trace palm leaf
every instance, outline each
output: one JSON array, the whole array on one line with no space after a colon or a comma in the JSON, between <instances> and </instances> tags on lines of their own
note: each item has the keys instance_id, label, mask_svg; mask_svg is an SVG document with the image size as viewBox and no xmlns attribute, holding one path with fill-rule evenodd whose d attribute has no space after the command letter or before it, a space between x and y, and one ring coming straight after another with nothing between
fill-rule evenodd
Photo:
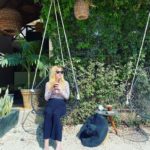
<instances>
[{"instance_id":1,"label":"palm leaf","mask_svg":"<svg viewBox=\"0 0 150 150\"><path fill-rule=\"evenodd\" d=\"M0 65L1 67L14 66L24 63L23 62L21 55L18 53L14 53L16 54L11 54L1 55L0 58Z\"/></svg>"}]
</instances>

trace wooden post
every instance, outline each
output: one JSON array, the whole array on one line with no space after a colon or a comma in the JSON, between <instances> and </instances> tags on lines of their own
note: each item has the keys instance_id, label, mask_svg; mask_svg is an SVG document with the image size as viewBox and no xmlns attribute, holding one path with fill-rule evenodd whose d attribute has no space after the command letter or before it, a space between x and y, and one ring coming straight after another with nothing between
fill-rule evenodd
<instances>
[{"instance_id":1,"label":"wooden post","mask_svg":"<svg viewBox=\"0 0 150 150\"><path fill-rule=\"evenodd\" d=\"M108 118L116 134L118 135L118 133L115 122L113 118L113 116L108 116ZM107 105L106 107L108 111L112 111L112 105Z\"/></svg>"}]
</instances>

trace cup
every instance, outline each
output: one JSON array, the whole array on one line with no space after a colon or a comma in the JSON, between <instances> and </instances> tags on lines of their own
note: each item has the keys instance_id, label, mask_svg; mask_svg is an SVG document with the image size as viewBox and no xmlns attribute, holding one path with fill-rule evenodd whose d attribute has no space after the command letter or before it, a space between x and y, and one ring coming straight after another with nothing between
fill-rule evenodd
<instances>
[{"instance_id":1,"label":"cup","mask_svg":"<svg viewBox=\"0 0 150 150\"><path fill-rule=\"evenodd\" d=\"M106 105L106 107L108 111L112 111L112 105Z\"/></svg>"}]
</instances>

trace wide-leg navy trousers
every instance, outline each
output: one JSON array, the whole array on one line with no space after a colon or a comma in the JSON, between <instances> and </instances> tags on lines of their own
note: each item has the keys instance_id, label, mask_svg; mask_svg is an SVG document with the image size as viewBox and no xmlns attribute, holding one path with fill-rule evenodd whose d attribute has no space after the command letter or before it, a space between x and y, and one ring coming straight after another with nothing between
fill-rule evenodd
<instances>
[{"instance_id":1,"label":"wide-leg navy trousers","mask_svg":"<svg viewBox=\"0 0 150 150\"><path fill-rule=\"evenodd\" d=\"M53 99L49 99L46 106L44 114L44 133L43 131L44 135L43 134L44 138L45 139L51 139L61 141L62 139L62 130L61 117L65 115L66 111L66 104L64 100L63 99L51 98Z\"/></svg>"}]
</instances>

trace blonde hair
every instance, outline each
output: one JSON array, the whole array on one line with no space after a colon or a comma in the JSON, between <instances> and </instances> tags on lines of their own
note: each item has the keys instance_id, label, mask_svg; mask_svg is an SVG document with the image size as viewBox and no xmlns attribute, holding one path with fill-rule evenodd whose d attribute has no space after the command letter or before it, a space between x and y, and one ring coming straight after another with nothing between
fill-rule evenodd
<instances>
[{"instance_id":1,"label":"blonde hair","mask_svg":"<svg viewBox=\"0 0 150 150\"><path fill-rule=\"evenodd\" d=\"M49 89L51 89L57 81L56 80L56 71L61 68L63 71L63 67L59 66L52 66L54 67L50 68L49 72L50 70L49 79L48 85ZM62 79L61 77L59 84L60 82L60 87L61 85L64 89L65 85L65 82L64 75L62 75Z\"/></svg>"}]
</instances>

